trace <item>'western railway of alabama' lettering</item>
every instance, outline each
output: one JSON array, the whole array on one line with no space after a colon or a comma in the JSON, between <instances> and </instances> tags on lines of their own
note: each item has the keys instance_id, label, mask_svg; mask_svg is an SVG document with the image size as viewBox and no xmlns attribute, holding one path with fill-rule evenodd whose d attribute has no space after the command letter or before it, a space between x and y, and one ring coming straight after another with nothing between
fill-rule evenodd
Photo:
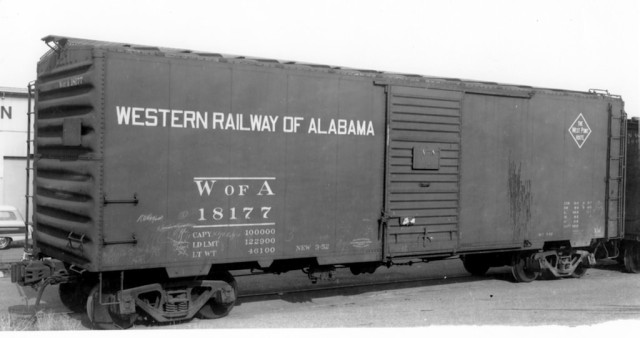
<instances>
[{"instance_id":1,"label":"'western railway of alabama' lettering","mask_svg":"<svg viewBox=\"0 0 640 338\"><path fill-rule=\"evenodd\" d=\"M241 114L171 109L116 106L116 116L118 125L123 125L145 127L158 127L181 128L220 130L260 132L302 133L324 135L340 135L375 136L372 120L335 119L309 118L297 116L285 116L254 114Z\"/></svg>"}]
</instances>

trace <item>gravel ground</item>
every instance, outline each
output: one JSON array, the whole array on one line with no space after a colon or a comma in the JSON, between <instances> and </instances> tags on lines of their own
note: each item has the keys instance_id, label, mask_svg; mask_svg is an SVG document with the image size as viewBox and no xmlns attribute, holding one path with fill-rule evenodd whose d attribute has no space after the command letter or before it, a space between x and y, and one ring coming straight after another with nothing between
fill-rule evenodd
<instances>
[{"instance_id":1,"label":"gravel ground","mask_svg":"<svg viewBox=\"0 0 640 338\"><path fill-rule=\"evenodd\" d=\"M461 328L480 325L484 327L512 328L523 326L536 329L544 328L550 325L577 330L586 327L607 328L611 325L631 325L636 331L640 326L640 276L622 272L622 268L611 261L602 262L581 279L539 280L525 284L513 283L509 268L492 268L484 278L468 276L458 259L430 263L379 269L375 274L354 276L347 270L338 270L336 281L311 284L305 275L298 271L277 275L241 276L244 272L239 272L237 278L241 297L229 317L217 320L193 320L183 323L168 325L137 324L132 330L164 329L257 328L427 328L436 329L443 326ZM6 277L0 279L0 317L35 300L36 292L30 288L22 288L14 284ZM69 322L59 328L86 329L86 317L81 314L70 314L57 297L57 286L51 286L45 292L42 302L44 311L58 315ZM0 252L0 262L5 262L10 257L21 257L21 248L15 248ZM49 329L57 329L54 322ZM280 292L284 290L305 292Z\"/></svg>"}]
</instances>

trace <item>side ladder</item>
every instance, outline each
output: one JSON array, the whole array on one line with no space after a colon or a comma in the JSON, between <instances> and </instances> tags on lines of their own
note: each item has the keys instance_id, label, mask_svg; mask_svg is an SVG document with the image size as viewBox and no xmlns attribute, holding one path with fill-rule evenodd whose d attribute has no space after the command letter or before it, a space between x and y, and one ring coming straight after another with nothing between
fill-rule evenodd
<instances>
[{"instance_id":1,"label":"side ladder","mask_svg":"<svg viewBox=\"0 0 640 338\"><path fill-rule=\"evenodd\" d=\"M29 223L30 206L33 199L33 195L30 191L31 172L34 170L32 158L33 158L32 151L32 145L34 141L32 137L32 117L35 113L34 110L35 106L34 102L35 90L35 82L33 81L27 85L28 92L27 127L27 138L26 142L27 146L26 161L25 204L25 214L24 218L25 226L25 232L24 251L26 256L31 253L29 245L29 235L30 221Z\"/></svg>"},{"instance_id":2,"label":"side ladder","mask_svg":"<svg viewBox=\"0 0 640 338\"><path fill-rule=\"evenodd\" d=\"M605 203L607 224L605 230L606 239L617 238L624 234L625 204L625 185L626 163L626 136L627 132L626 119L626 114L622 110L617 117L613 110L613 105L609 103L608 108L609 124L608 129L609 139L608 139L607 162L606 202ZM612 228L616 229L615 235L612 235ZM618 133L615 132L618 126Z\"/></svg>"}]
</instances>

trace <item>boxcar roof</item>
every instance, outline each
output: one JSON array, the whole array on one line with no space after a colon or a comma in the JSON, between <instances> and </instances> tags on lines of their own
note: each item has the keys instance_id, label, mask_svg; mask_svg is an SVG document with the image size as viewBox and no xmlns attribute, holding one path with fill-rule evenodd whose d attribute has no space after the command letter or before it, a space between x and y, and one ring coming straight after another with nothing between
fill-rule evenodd
<instances>
[{"instance_id":1,"label":"boxcar roof","mask_svg":"<svg viewBox=\"0 0 640 338\"><path fill-rule=\"evenodd\" d=\"M52 50L43 56L44 58L54 51L73 45L94 47L100 49L168 57L207 60L232 63L257 65L265 67L314 71L352 76L369 77L381 83L413 83L417 85L424 84L445 88L473 93L518 97L531 97L537 92L559 95L572 95L621 99L619 95L611 95L607 90L591 89L588 92L517 85L464 79L427 76L412 74L394 73L381 71L349 68L334 66L291 61L232 55L219 53L205 52L182 49L92 40L52 35L42 38Z\"/></svg>"}]
</instances>

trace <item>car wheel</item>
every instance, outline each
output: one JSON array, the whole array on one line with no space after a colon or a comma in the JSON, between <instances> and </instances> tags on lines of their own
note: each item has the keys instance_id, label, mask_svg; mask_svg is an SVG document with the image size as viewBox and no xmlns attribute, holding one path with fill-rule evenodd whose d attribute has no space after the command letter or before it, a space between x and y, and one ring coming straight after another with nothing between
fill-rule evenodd
<instances>
[{"instance_id":1,"label":"car wheel","mask_svg":"<svg viewBox=\"0 0 640 338\"><path fill-rule=\"evenodd\" d=\"M5 249L9 247L12 241L13 240L9 237L0 237L0 249Z\"/></svg>"}]
</instances>

